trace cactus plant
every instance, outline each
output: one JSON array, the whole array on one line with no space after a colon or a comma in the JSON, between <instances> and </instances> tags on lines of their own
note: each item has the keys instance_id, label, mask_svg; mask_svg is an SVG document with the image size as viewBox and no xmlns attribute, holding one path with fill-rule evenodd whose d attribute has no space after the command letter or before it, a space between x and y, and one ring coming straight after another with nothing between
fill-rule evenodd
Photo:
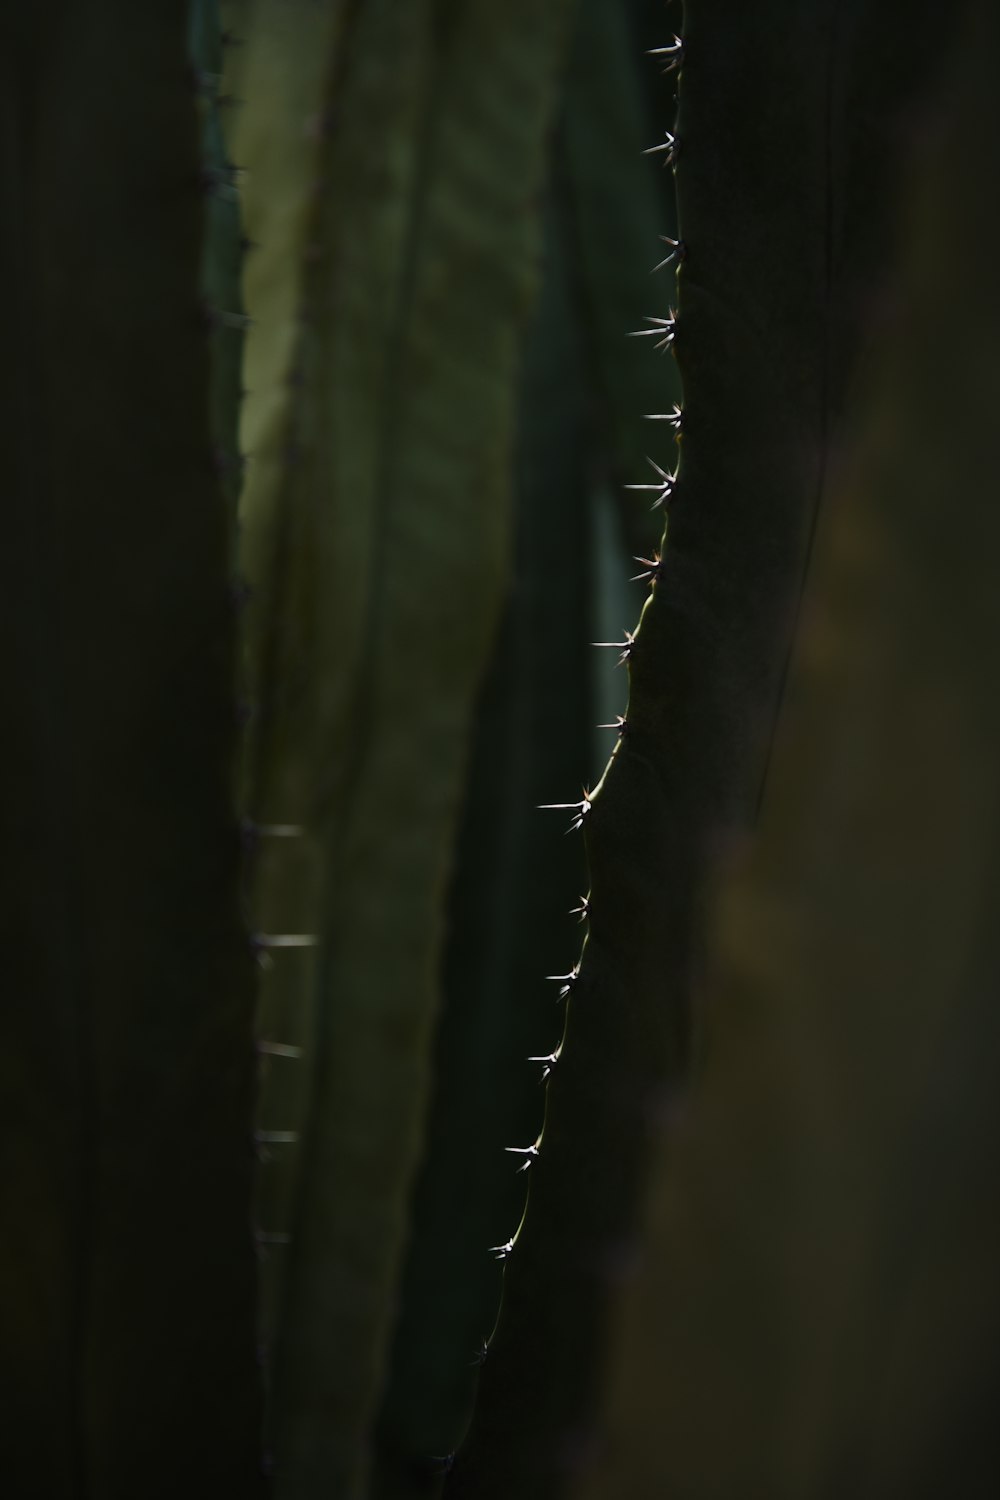
<instances>
[{"instance_id":1,"label":"cactus plant","mask_svg":"<svg viewBox=\"0 0 1000 1500\"><path fill-rule=\"evenodd\" d=\"M724 1008L722 1066L709 1056L700 1148L667 1131L664 1199L691 1207L688 1236L669 1221L663 1256L685 1305L667 1295L669 1443L664 1466L595 1469L589 1496L663 1483L706 1498L732 1489L723 1452L699 1452L715 1390L755 1419L730 1429L732 1455L768 1494L944 1488L971 1452L986 1464L993 1300L956 1296L956 1231L996 1242L996 1216L973 1160L997 1127L991 1080L996 713L989 694L996 633L986 481L996 319L988 261L996 211L977 190L998 157L988 66L999 37L987 0L966 0L943 24L928 4L688 1L680 40L663 39L658 66L682 81L679 120L615 188L668 244L640 339L612 338L636 285L609 225L614 132L634 128L622 8L585 0L555 152L547 151L574 6L459 0L222 0L175 5L58 0L44 14L9 7L0 24L2 167L12 210L0 250L8 288L2 601L10 652L5 834L4 1226L0 1232L8 1489L24 1497L264 1495L273 1466L279 1500L334 1492L356 1500L566 1494L589 1453L621 1284L634 1265L647 1163L706 1044L699 1004L706 958L721 952L797 1064L787 1068ZM545 871L580 859L572 840L522 881L517 860L542 768L591 753L577 722L596 679L583 672L556 695L537 650L544 559L581 571L555 581L563 612L547 640L579 635L591 538L607 523L606 483L639 440L637 357L651 343L665 379L647 495L670 512L659 550L637 545L649 597L638 626L611 636L630 696L601 782L560 804L591 864L584 948L543 1007L528 974ZM733 1120L765 1076L788 1090L813 1161L868 1171L854 1270L818 1305L832 1263L804 1246L803 1223L839 1224L843 1195L811 1180L775 1207L784 1276L756 1266L760 1307L739 1302L752 1211L723 1252L703 1207L725 1159L734 1173L775 1125L766 1108L733 1150ZM878 863L923 816L927 834L874 935L853 888L830 890L828 851L848 888L862 848ZM551 273L522 385L522 510L511 590L512 453L523 331L537 282L544 198ZM825 1056L855 1056L867 1036L873 1057L845 1147L822 1114ZM950 253L944 322L970 377L939 401L924 303ZM720 859L760 802L761 850L711 923ZM898 212L929 100L947 122L911 220ZM915 640L947 723L892 780L927 704L907 653ZM508 1101L485 1096L495 1064L532 1028L547 1032ZM679 229L661 221L641 169L662 158L679 188ZM826 730L815 679L833 683L878 753L865 765L846 714ZM595 368L605 374L602 450L581 413ZM787 870L824 899L821 922L790 909ZM447 1203L490 1150L450 1245ZM861 624L837 616L844 579L866 582ZM917 967L902 909L940 932ZM941 1394L915 1464L899 1437ZM900 975L915 1001L905 1048L896 1045ZM797 1315L775 1359L765 1310ZM953 876L947 900L932 900L927 851ZM937 526L937 500L955 482L960 525ZM939 743L960 763L943 793L935 784ZM919 454L920 415L933 405L941 428ZM935 587L949 606L937 628L922 606ZM479 1385L471 1439L450 1463ZM554 435L575 448L557 481ZM835 1018L833 982L856 996ZM939 1221L923 1212L928 1167ZM499 1333L485 1350L502 1275ZM820 967L811 1010L795 1004ZM761 960L758 928L780 939Z\"/></svg>"},{"instance_id":2,"label":"cactus plant","mask_svg":"<svg viewBox=\"0 0 1000 1500\"><path fill-rule=\"evenodd\" d=\"M421 7L368 6L349 23L345 9L258 1L250 6L231 5L226 20L240 44L230 49L227 89L244 101L232 122L232 152L249 167L243 197L248 234L256 246L248 259L244 291L255 321L247 346L247 398L241 427L248 468L241 504L240 562L253 592L247 612L245 675L253 711L244 755L244 804L254 835L248 897L257 931L286 936L290 944L273 951L262 975L258 1027L265 1053L258 1122L268 1153L259 1173L258 1200L264 1254L261 1336L271 1382L287 1296L286 1274L312 1110L321 980L319 939L327 923L328 845L344 807L344 783L357 720L358 677L371 613L379 528L376 493L381 393L391 350L416 157L414 138L427 83ZM372 114L383 121L378 135L367 128ZM269 1421L269 1445L280 1438ZM345 213L350 232L336 231Z\"/></svg>"},{"instance_id":3,"label":"cactus plant","mask_svg":"<svg viewBox=\"0 0 1000 1500\"><path fill-rule=\"evenodd\" d=\"M587 0L577 14L568 51L562 107L552 144L541 305L526 349L520 437L518 540L506 618L482 705L451 904L445 980L446 1007L436 1048L430 1135L417 1195L390 1372L380 1417L379 1494L432 1494L444 1481L445 1462L467 1429L480 1367L496 1323L503 1263L483 1249L504 1242L521 1213L542 1108L541 1063L525 1068L525 1058L551 1052L561 1025L545 975L559 967L566 936L552 916L553 894L563 890L567 908L582 888L581 850L558 835L538 808L556 786L588 776L592 741L606 753L608 733L592 726L612 710L597 712L599 654L590 651L594 594L609 571L630 604L627 549L619 544L602 494L609 475L628 477L661 377L623 332L644 305L656 233L667 229L666 178L641 151L645 140L638 80L642 59L632 54L625 14L608 0ZM623 493L636 530L649 550L649 505ZM607 526L607 556L589 559L594 511Z\"/></svg>"},{"instance_id":4,"label":"cactus plant","mask_svg":"<svg viewBox=\"0 0 1000 1500\"><path fill-rule=\"evenodd\" d=\"M507 1273L496 1354L485 1369L472 1434L450 1484L455 1496L559 1494L591 1450L612 1289L635 1261L644 1159L692 1061L706 896L718 852L749 818L761 780L818 507L833 463L844 406L868 331L865 303L890 251L895 167L924 71L920 28L900 39L894 6L846 8L784 0L768 9L766 42L758 13L740 5L688 2L670 76L681 78L677 126L656 148L677 176L679 245L677 311L665 302L647 325L680 365L684 394L677 469L651 485L670 513L639 625L617 642L629 675L628 705L618 744L599 786L575 804L592 874L585 950L565 977L568 1016L523 1224Z\"/></svg>"},{"instance_id":5,"label":"cactus plant","mask_svg":"<svg viewBox=\"0 0 1000 1500\"><path fill-rule=\"evenodd\" d=\"M494 633L508 562L510 433L518 338L535 279L536 196L568 5L550 6L527 47L513 11L503 17L479 2L448 8L369 1L325 39L330 61L318 91L316 171L295 170L291 181L309 181L311 207L281 214L268 250L275 153L260 136L268 114L248 115L238 150L249 163L247 226L262 248L246 290L263 342L249 353L250 384L269 383L247 406L246 566L252 584L264 570L263 608L249 645L259 707L248 785L255 823L303 828L316 851L307 912L295 916L293 931L320 938L319 959L296 976L280 953L266 979L261 1012L271 1034L304 1051L308 1080L264 1089L265 1127L305 1139L297 1178L294 1151L270 1164L269 1228L289 1275L272 1285L267 1331L277 1330L271 1374L279 1488L291 1495L332 1480L352 1493L363 1479L423 1123L447 875L475 692ZM231 87L249 99L273 92L316 64L284 8L260 4L243 17L245 43ZM267 366L268 321L289 311L273 305L274 270L301 261L305 309L292 360L294 390L275 391L281 370ZM303 855L291 842L270 847L257 869L258 901L291 893L279 870ZM489 86L477 85L472 60L484 52L492 57ZM254 449L267 467L253 478Z\"/></svg>"}]
</instances>

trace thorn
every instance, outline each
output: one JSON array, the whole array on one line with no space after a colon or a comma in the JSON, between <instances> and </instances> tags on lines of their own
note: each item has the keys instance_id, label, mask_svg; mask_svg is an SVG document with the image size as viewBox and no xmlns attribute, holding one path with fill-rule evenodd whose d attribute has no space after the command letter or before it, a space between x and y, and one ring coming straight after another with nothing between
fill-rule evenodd
<instances>
[{"instance_id":1,"label":"thorn","mask_svg":"<svg viewBox=\"0 0 1000 1500\"><path fill-rule=\"evenodd\" d=\"M562 1000L569 995L579 976L580 966L578 962L568 973L564 974L545 976L547 980L561 983L558 999Z\"/></svg>"},{"instance_id":2,"label":"thorn","mask_svg":"<svg viewBox=\"0 0 1000 1500\"><path fill-rule=\"evenodd\" d=\"M487 1341L483 1340L473 1356L473 1359L470 1363L470 1367L482 1366L485 1361L488 1354L488 1346Z\"/></svg>"},{"instance_id":3,"label":"thorn","mask_svg":"<svg viewBox=\"0 0 1000 1500\"><path fill-rule=\"evenodd\" d=\"M489 1247L490 1252L495 1254L495 1258L500 1261L505 1260L510 1254L514 1247L515 1240L512 1238L502 1244Z\"/></svg>"},{"instance_id":4,"label":"thorn","mask_svg":"<svg viewBox=\"0 0 1000 1500\"><path fill-rule=\"evenodd\" d=\"M647 570L631 577L629 581L655 580L659 573L661 559L657 552L652 559L636 556L635 560L645 565ZM619 726L624 728L625 718L619 717ZM614 725L598 726L599 727L615 727Z\"/></svg>"},{"instance_id":5,"label":"thorn","mask_svg":"<svg viewBox=\"0 0 1000 1500\"><path fill-rule=\"evenodd\" d=\"M265 1164L273 1160L273 1155L267 1148L273 1145L286 1145L297 1144L301 1138L298 1131L255 1131L253 1137L257 1157L260 1162Z\"/></svg>"},{"instance_id":6,"label":"thorn","mask_svg":"<svg viewBox=\"0 0 1000 1500\"><path fill-rule=\"evenodd\" d=\"M288 1246L291 1241L291 1235L286 1233L268 1232L258 1230L253 1233L258 1258L262 1260L266 1259L270 1248L274 1246Z\"/></svg>"},{"instance_id":7,"label":"thorn","mask_svg":"<svg viewBox=\"0 0 1000 1500\"><path fill-rule=\"evenodd\" d=\"M647 455L647 461L665 485L670 485L674 483L675 479L675 475L666 471Z\"/></svg>"},{"instance_id":8,"label":"thorn","mask_svg":"<svg viewBox=\"0 0 1000 1500\"><path fill-rule=\"evenodd\" d=\"M659 505L668 502L672 495L677 482L677 473L668 473L651 459L646 459L658 475L660 483L638 483L626 485L626 490L641 491L659 491L651 509L655 509ZM637 558L639 562L647 559Z\"/></svg>"},{"instance_id":9,"label":"thorn","mask_svg":"<svg viewBox=\"0 0 1000 1500\"><path fill-rule=\"evenodd\" d=\"M302 949L316 947L320 941L317 934L267 934L255 933L250 935L250 947L261 967L271 967L270 952L281 949Z\"/></svg>"},{"instance_id":10,"label":"thorn","mask_svg":"<svg viewBox=\"0 0 1000 1500\"><path fill-rule=\"evenodd\" d=\"M302 826L293 824L257 824L251 818L244 816L240 821L240 837L247 857L256 854L259 843L262 838L290 838L304 836L305 830Z\"/></svg>"},{"instance_id":11,"label":"thorn","mask_svg":"<svg viewBox=\"0 0 1000 1500\"><path fill-rule=\"evenodd\" d=\"M572 832L581 828L592 807L591 793L584 787L582 800L577 802L554 804L538 804L539 810L571 810L576 813L567 832Z\"/></svg>"},{"instance_id":12,"label":"thorn","mask_svg":"<svg viewBox=\"0 0 1000 1500\"><path fill-rule=\"evenodd\" d=\"M319 937L315 934L254 934L252 940L256 946L266 950L314 947L319 943Z\"/></svg>"},{"instance_id":13,"label":"thorn","mask_svg":"<svg viewBox=\"0 0 1000 1500\"><path fill-rule=\"evenodd\" d=\"M664 268L675 260L679 265L686 257L686 247L683 241L679 239L674 239L665 235L659 235L662 241L672 247L669 254L654 267L650 274L654 274Z\"/></svg>"},{"instance_id":14,"label":"thorn","mask_svg":"<svg viewBox=\"0 0 1000 1500\"><path fill-rule=\"evenodd\" d=\"M281 1057L295 1060L300 1059L304 1056L304 1049L298 1046L276 1043L268 1041L257 1041L256 1050L259 1055Z\"/></svg>"},{"instance_id":15,"label":"thorn","mask_svg":"<svg viewBox=\"0 0 1000 1500\"><path fill-rule=\"evenodd\" d=\"M521 1154L526 1158L522 1166L517 1169L519 1173L528 1170L533 1160L537 1159L539 1154L539 1141L537 1141L527 1148L522 1148L510 1147L504 1148L507 1153L516 1154Z\"/></svg>"},{"instance_id":16,"label":"thorn","mask_svg":"<svg viewBox=\"0 0 1000 1500\"><path fill-rule=\"evenodd\" d=\"M663 486L649 485L637 485L627 487L633 489L658 490L659 492L650 509L654 509L670 500L672 496L675 484L671 483ZM637 558L636 560L642 561L645 559Z\"/></svg>"},{"instance_id":17,"label":"thorn","mask_svg":"<svg viewBox=\"0 0 1000 1500\"><path fill-rule=\"evenodd\" d=\"M665 141L658 145L645 149L642 154L655 154L661 152L665 153L664 166L673 166L676 162L679 149L679 144L675 135L670 132L665 132Z\"/></svg>"},{"instance_id":18,"label":"thorn","mask_svg":"<svg viewBox=\"0 0 1000 1500\"><path fill-rule=\"evenodd\" d=\"M645 414L645 419L649 420L666 421L670 423L678 433L681 429L683 415L682 408L675 402L670 413L662 414Z\"/></svg>"},{"instance_id":19,"label":"thorn","mask_svg":"<svg viewBox=\"0 0 1000 1500\"><path fill-rule=\"evenodd\" d=\"M648 316L643 320L654 326L638 330L631 331L626 335L633 337L654 336L662 333L664 329L669 330L672 326L673 318L664 319Z\"/></svg>"},{"instance_id":20,"label":"thorn","mask_svg":"<svg viewBox=\"0 0 1000 1500\"><path fill-rule=\"evenodd\" d=\"M655 336L659 340L654 347L658 350L666 350L674 343L675 337L676 313L672 308L670 314L667 318L646 317L645 321L653 326L640 330L631 331L626 335L632 337Z\"/></svg>"},{"instance_id":21,"label":"thorn","mask_svg":"<svg viewBox=\"0 0 1000 1500\"><path fill-rule=\"evenodd\" d=\"M528 1062L535 1062L544 1064L543 1070L540 1082L545 1082L551 1074L561 1055L562 1043L552 1053L545 1055L528 1057Z\"/></svg>"},{"instance_id":22,"label":"thorn","mask_svg":"<svg viewBox=\"0 0 1000 1500\"><path fill-rule=\"evenodd\" d=\"M215 327L222 327L245 332L254 326L254 319L247 314L229 311L211 306L206 306L206 317L210 328Z\"/></svg>"},{"instance_id":23,"label":"thorn","mask_svg":"<svg viewBox=\"0 0 1000 1500\"><path fill-rule=\"evenodd\" d=\"M589 894L581 897L579 906L570 909L569 915L578 915L581 923L589 917L590 903L590 899ZM624 719L622 718L620 723L624 726ZM541 1059L528 1059L537 1061ZM597 726L600 727L612 727L610 726Z\"/></svg>"},{"instance_id":24,"label":"thorn","mask_svg":"<svg viewBox=\"0 0 1000 1500\"><path fill-rule=\"evenodd\" d=\"M670 59L667 65L663 70L663 75L667 76L671 71L677 70L682 66L684 53L684 45L682 39L675 34L672 44L662 47L649 49L647 55L654 57L665 57Z\"/></svg>"},{"instance_id":25,"label":"thorn","mask_svg":"<svg viewBox=\"0 0 1000 1500\"><path fill-rule=\"evenodd\" d=\"M635 635L626 630L624 632L625 640L620 642L609 642L605 641L591 643L596 647L620 649L621 653L617 665L625 664L629 659L635 644Z\"/></svg>"}]
</instances>

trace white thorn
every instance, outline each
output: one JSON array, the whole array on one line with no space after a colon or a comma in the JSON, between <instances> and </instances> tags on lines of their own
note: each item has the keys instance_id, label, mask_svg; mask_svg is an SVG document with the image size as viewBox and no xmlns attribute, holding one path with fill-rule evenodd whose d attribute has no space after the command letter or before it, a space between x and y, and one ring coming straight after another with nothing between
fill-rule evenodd
<instances>
[{"instance_id":1,"label":"white thorn","mask_svg":"<svg viewBox=\"0 0 1000 1500\"><path fill-rule=\"evenodd\" d=\"M301 1059L305 1050L301 1047L265 1041L261 1041L256 1044L256 1050L260 1053L266 1055L294 1059Z\"/></svg>"},{"instance_id":2,"label":"white thorn","mask_svg":"<svg viewBox=\"0 0 1000 1500\"><path fill-rule=\"evenodd\" d=\"M265 950L315 947L319 943L319 937L315 934L254 934L253 941L255 945Z\"/></svg>"}]
</instances>

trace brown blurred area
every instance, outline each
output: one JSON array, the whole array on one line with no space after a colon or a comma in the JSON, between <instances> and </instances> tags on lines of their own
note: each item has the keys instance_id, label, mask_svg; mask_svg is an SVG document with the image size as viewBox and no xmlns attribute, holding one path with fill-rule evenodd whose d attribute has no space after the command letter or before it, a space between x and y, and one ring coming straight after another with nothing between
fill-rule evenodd
<instances>
[{"instance_id":1,"label":"brown blurred area","mask_svg":"<svg viewBox=\"0 0 1000 1500\"><path fill-rule=\"evenodd\" d=\"M621 1294L602 1448L578 1490L579 1500L985 1496L1000 1493L997 1404L1000 1399L1000 837L1000 501L995 440L1000 406L1000 299L998 281L1000 131L995 78L1000 22L992 5L979 4L943 81L928 37L928 90L941 91L932 130L914 153L896 273L885 295L842 442L832 454L799 625L756 826L719 881L703 995L704 1065L664 1129L650 1197L643 1263Z\"/></svg>"}]
</instances>

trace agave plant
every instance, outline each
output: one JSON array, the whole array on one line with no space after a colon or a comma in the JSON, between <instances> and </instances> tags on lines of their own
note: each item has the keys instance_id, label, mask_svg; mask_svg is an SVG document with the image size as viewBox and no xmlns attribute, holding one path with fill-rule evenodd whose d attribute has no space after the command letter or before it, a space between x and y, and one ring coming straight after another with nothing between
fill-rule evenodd
<instances>
[{"instance_id":1,"label":"agave plant","mask_svg":"<svg viewBox=\"0 0 1000 1500\"><path fill-rule=\"evenodd\" d=\"M3 1276L4 1472L10 1494L56 1500L142 1495L591 1500L623 1495L993 1493L995 1166L994 841L997 747L991 450L998 309L988 257L996 238L993 7L807 0L660 6L482 0L59 1L0 19L7 329L3 581L10 692L6 797ZM627 590L648 591L637 623Z\"/></svg>"}]
</instances>

